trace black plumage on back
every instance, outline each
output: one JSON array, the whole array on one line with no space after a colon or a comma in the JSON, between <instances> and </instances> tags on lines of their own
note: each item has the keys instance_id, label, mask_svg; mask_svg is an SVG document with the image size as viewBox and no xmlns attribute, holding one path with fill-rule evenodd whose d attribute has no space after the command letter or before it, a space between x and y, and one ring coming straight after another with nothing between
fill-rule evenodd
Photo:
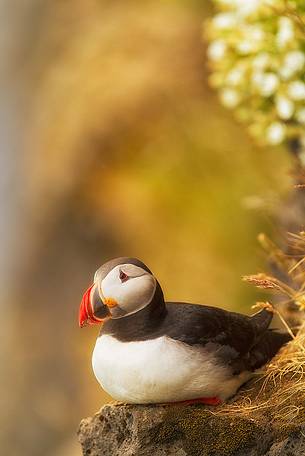
<instances>
[{"instance_id":1,"label":"black plumage on back","mask_svg":"<svg viewBox=\"0 0 305 456\"><path fill-rule=\"evenodd\" d=\"M121 319L107 321L102 328L101 334L110 334L122 342L141 341L154 339L163 336L167 336L182 343L199 348L203 347L207 350L213 352L220 362L231 366L234 374L238 374L243 371L249 370L253 371L263 366L275 355L282 345L290 339L289 334L284 334L268 329L273 316L271 312L264 309L252 316L248 316L218 308L195 304L164 302L161 289L159 289L151 303L141 311Z\"/></svg>"}]
</instances>

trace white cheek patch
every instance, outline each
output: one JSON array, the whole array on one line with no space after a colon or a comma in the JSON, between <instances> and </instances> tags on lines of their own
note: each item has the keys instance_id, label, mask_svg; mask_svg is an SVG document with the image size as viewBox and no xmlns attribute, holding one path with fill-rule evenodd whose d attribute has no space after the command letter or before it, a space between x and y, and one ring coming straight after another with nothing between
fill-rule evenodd
<instances>
[{"instance_id":1,"label":"white cheek patch","mask_svg":"<svg viewBox=\"0 0 305 456\"><path fill-rule=\"evenodd\" d=\"M119 265L109 272L108 274L101 283L101 291L104 298L111 298L115 300L121 309L125 310L127 315L134 313L142 309L148 305L152 299L154 295L156 287L156 281L154 277L141 268L133 265ZM120 279L120 269L129 276L128 280L122 282Z\"/></svg>"}]
</instances>

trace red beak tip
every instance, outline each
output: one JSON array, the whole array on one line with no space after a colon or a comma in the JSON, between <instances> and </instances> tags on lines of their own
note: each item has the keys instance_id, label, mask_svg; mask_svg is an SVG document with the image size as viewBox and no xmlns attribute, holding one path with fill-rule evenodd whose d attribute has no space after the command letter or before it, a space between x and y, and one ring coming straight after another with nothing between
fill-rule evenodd
<instances>
[{"instance_id":1,"label":"red beak tip","mask_svg":"<svg viewBox=\"0 0 305 456\"><path fill-rule=\"evenodd\" d=\"M88 325L99 324L103 322L103 320L96 317L95 317L91 302L91 295L92 289L95 285L93 283L86 291L83 296L80 307L79 312L79 317L78 321L79 323L79 327L82 328Z\"/></svg>"},{"instance_id":2,"label":"red beak tip","mask_svg":"<svg viewBox=\"0 0 305 456\"><path fill-rule=\"evenodd\" d=\"M88 324L89 317L89 313L88 309L90 305L90 296L93 285L91 285L86 291L83 296L80 307L79 312L79 316L78 320L79 324L79 327L82 328Z\"/></svg>"},{"instance_id":3,"label":"red beak tip","mask_svg":"<svg viewBox=\"0 0 305 456\"><path fill-rule=\"evenodd\" d=\"M79 315L79 319L78 324L79 322L79 327L82 328L86 326L88 323L89 325L88 316L86 315Z\"/></svg>"}]
</instances>

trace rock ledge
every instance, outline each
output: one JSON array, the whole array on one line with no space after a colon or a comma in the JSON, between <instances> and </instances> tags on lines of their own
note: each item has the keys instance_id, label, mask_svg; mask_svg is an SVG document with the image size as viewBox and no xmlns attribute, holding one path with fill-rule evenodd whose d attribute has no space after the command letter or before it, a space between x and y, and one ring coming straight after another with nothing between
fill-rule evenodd
<instances>
[{"instance_id":1,"label":"rock ledge","mask_svg":"<svg viewBox=\"0 0 305 456\"><path fill-rule=\"evenodd\" d=\"M147 406L135 405L122 405L111 404L103 406L100 411L92 417L82 420L78 433L84 456L212 456L300 456L305 455L305 422L300 424L279 427L275 427L271 421L262 416L259 420L233 415L218 414L218 409L200 405L185 406L177 405L151 405Z\"/></svg>"}]
</instances>

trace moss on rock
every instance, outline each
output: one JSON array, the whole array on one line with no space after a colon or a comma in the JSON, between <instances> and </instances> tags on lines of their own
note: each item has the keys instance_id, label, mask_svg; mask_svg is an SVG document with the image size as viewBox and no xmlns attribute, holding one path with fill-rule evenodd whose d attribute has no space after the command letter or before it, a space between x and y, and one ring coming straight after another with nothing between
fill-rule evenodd
<instances>
[{"instance_id":1,"label":"moss on rock","mask_svg":"<svg viewBox=\"0 0 305 456\"><path fill-rule=\"evenodd\" d=\"M214 454L218 456L228 456L235 455L238 451L247 449L254 446L263 429L253 421L238 417L218 416L200 405L185 408L187 407L174 406L169 408L164 414L163 421L160 425L156 433L156 442L161 443L172 441L178 438L182 439L184 443L184 448L189 456L209 456Z\"/></svg>"}]
</instances>

